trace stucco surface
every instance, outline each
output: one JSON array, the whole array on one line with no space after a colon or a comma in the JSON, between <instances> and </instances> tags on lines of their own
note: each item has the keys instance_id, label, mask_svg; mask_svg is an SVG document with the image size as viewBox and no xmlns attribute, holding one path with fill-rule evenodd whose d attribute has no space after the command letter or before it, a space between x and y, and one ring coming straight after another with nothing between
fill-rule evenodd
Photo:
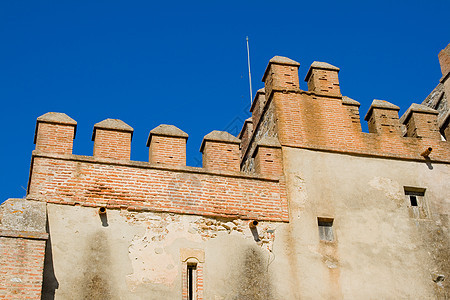
<instances>
[{"instance_id":1,"label":"stucco surface","mask_svg":"<svg viewBox=\"0 0 450 300\"><path fill-rule=\"evenodd\" d=\"M44 281L44 299L49 299L54 294L56 299L181 299L181 281L182 261L179 254L185 249L198 249L205 252L204 275L205 286L204 291L205 299L267 299L268 294L273 299L281 299L272 288L268 267L274 256L270 251L273 247L278 223L263 222L258 225L257 242L248 225L248 221L236 220L220 220L189 215L181 215L165 213L131 212L124 210L107 210L107 219L101 218L95 208L48 204L49 223L51 250L47 251L46 268L47 272Z\"/></svg>"},{"instance_id":2,"label":"stucco surface","mask_svg":"<svg viewBox=\"0 0 450 300\"><path fill-rule=\"evenodd\" d=\"M283 151L290 203L291 222L284 234L285 241L278 240L277 245L285 247L292 257L290 269L297 282L299 292L305 298L337 298L352 299L365 298L378 299L411 298L418 299L441 298L448 294L448 283L435 283L432 279L434 273L449 274L448 253L449 246L448 215L450 207L450 191L448 187L450 167L446 165L360 157L283 147ZM411 206L405 195L404 187L425 188L425 198L430 214L428 219L416 219L410 215ZM317 230L317 217L334 217L333 227L335 242L320 241Z\"/></svg>"}]
</instances>

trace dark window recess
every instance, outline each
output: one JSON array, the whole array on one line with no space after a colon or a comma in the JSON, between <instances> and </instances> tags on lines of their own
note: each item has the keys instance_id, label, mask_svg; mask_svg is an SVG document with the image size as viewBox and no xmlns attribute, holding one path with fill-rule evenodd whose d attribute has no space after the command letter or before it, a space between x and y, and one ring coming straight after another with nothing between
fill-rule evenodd
<instances>
[{"instance_id":1,"label":"dark window recess","mask_svg":"<svg viewBox=\"0 0 450 300\"><path fill-rule=\"evenodd\" d=\"M188 290L188 300L192 300L194 299L195 281L195 275L196 265L191 264L193 265L187 265L187 276L188 282L187 286Z\"/></svg>"},{"instance_id":2,"label":"dark window recess","mask_svg":"<svg viewBox=\"0 0 450 300\"><path fill-rule=\"evenodd\" d=\"M332 227L333 223L333 219L325 218L318 218L318 222L319 236L321 240L326 241L332 241L334 240Z\"/></svg>"},{"instance_id":3,"label":"dark window recess","mask_svg":"<svg viewBox=\"0 0 450 300\"><path fill-rule=\"evenodd\" d=\"M407 204L408 204L410 217L418 219L424 219L428 218L429 213L428 208L425 197L425 188L409 187L404 187Z\"/></svg>"}]
</instances>

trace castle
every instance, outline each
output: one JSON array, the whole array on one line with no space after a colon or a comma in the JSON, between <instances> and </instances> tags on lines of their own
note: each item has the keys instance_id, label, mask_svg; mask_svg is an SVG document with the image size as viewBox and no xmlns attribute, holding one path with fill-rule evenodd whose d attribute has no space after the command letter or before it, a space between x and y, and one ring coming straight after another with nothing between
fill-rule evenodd
<instances>
[{"instance_id":1,"label":"castle","mask_svg":"<svg viewBox=\"0 0 450 300\"><path fill-rule=\"evenodd\" d=\"M119 119L107 119L94 125L92 137L94 142L93 157L72 154L77 122L63 113L47 113L37 119L27 194L26 199L9 199L0 206L0 298L15 299L343 299L377 298L447 299L450 295L449 233L450 193L450 134L448 102L450 92L450 44L439 55L443 78L423 104L414 104L399 118L399 107L384 100L374 100L364 118L368 123L369 133L362 132L358 102L341 94L337 67L323 62L314 62L305 76L309 91L299 89L298 61L276 56L270 60L262 79L266 86L257 92L251 107L252 118L247 119L237 137L223 131L214 131L205 136L200 147L203 157L203 168L186 166L186 142L189 135L173 125L161 125L150 131L148 139L149 162L130 161L130 151L133 128Z\"/></svg>"}]
</instances>

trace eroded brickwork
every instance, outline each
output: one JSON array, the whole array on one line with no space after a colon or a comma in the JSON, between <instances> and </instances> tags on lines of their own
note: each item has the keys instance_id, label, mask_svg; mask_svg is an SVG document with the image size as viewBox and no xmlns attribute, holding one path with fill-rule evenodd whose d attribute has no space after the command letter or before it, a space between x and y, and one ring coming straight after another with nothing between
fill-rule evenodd
<instances>
[{"instance_id":1,"label":"eroded brickwork","mask_svg":"<svg viewBox=\"0 0 450 300\"><path fill-rule=\"evenodd\" d=\"M10 237L0 237L0 298L5 299L41 299L42 274L44 261L45 249L45 240L38 240Z\"/></svg>"}]
</instances>

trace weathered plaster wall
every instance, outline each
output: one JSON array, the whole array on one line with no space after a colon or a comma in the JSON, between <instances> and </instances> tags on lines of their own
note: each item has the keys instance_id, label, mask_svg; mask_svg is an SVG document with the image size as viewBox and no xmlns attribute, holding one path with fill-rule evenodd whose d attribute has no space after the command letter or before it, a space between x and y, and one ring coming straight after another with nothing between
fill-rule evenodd
<instances>
[{"instance_id":1,"label":"weathered plaster wall","mask_svg":"<svg viewBox=\"0 0 450 300\"><path fill-rule=\"evenodd\" d=\"M283 151L290 204L291 221L286 231L278 232L276 246L284 247L291 260L290 266L286 271L297 285L297 294L305 298L336 298L359 299L369 297L379 299L405 298L426 299L433 298L444 299L449 296L449 280L437 284L432 280L435 274L443 274L448 278L450 271L448 260L449 232L448 215L450 211L450 191L447 186L450 173L450 164L433 164L352 156L284 147ZM410 204L404 193L404 186L426 188L425 197L430 213L430 218L421 220L409 216ZM335 242L319 241L317 217L334 217L333 229Z\"/></svg>"},{"instance_id":2,"label":"weathered plaster wall","mask_svg":"<svg viewBox=\"0 0 450 300\"><path fill-rule=\"evenodd\" d=\"M270 252L276 242L276 233L281 223L260 223L258 227L257 242L248 225L248 221L236 220L220 220L191 215L180 215L168 213L130 212L126 210L107 210L106 218L101 219L96 208L52 204L48 204L49 229L51 240L51 251L46 252L53 257L47 259L45 268L52 271L44 276L44 299L51 299L51 295L55 294L55 299L180 299L182 288L181 276L183 267L180 257L182 249L199 249L205 252L204 275L204 299L283 299L278 293L282 292L273 283L274 272L267 266L277 262L274 253Z\"/></svg>"}]
</instances>

